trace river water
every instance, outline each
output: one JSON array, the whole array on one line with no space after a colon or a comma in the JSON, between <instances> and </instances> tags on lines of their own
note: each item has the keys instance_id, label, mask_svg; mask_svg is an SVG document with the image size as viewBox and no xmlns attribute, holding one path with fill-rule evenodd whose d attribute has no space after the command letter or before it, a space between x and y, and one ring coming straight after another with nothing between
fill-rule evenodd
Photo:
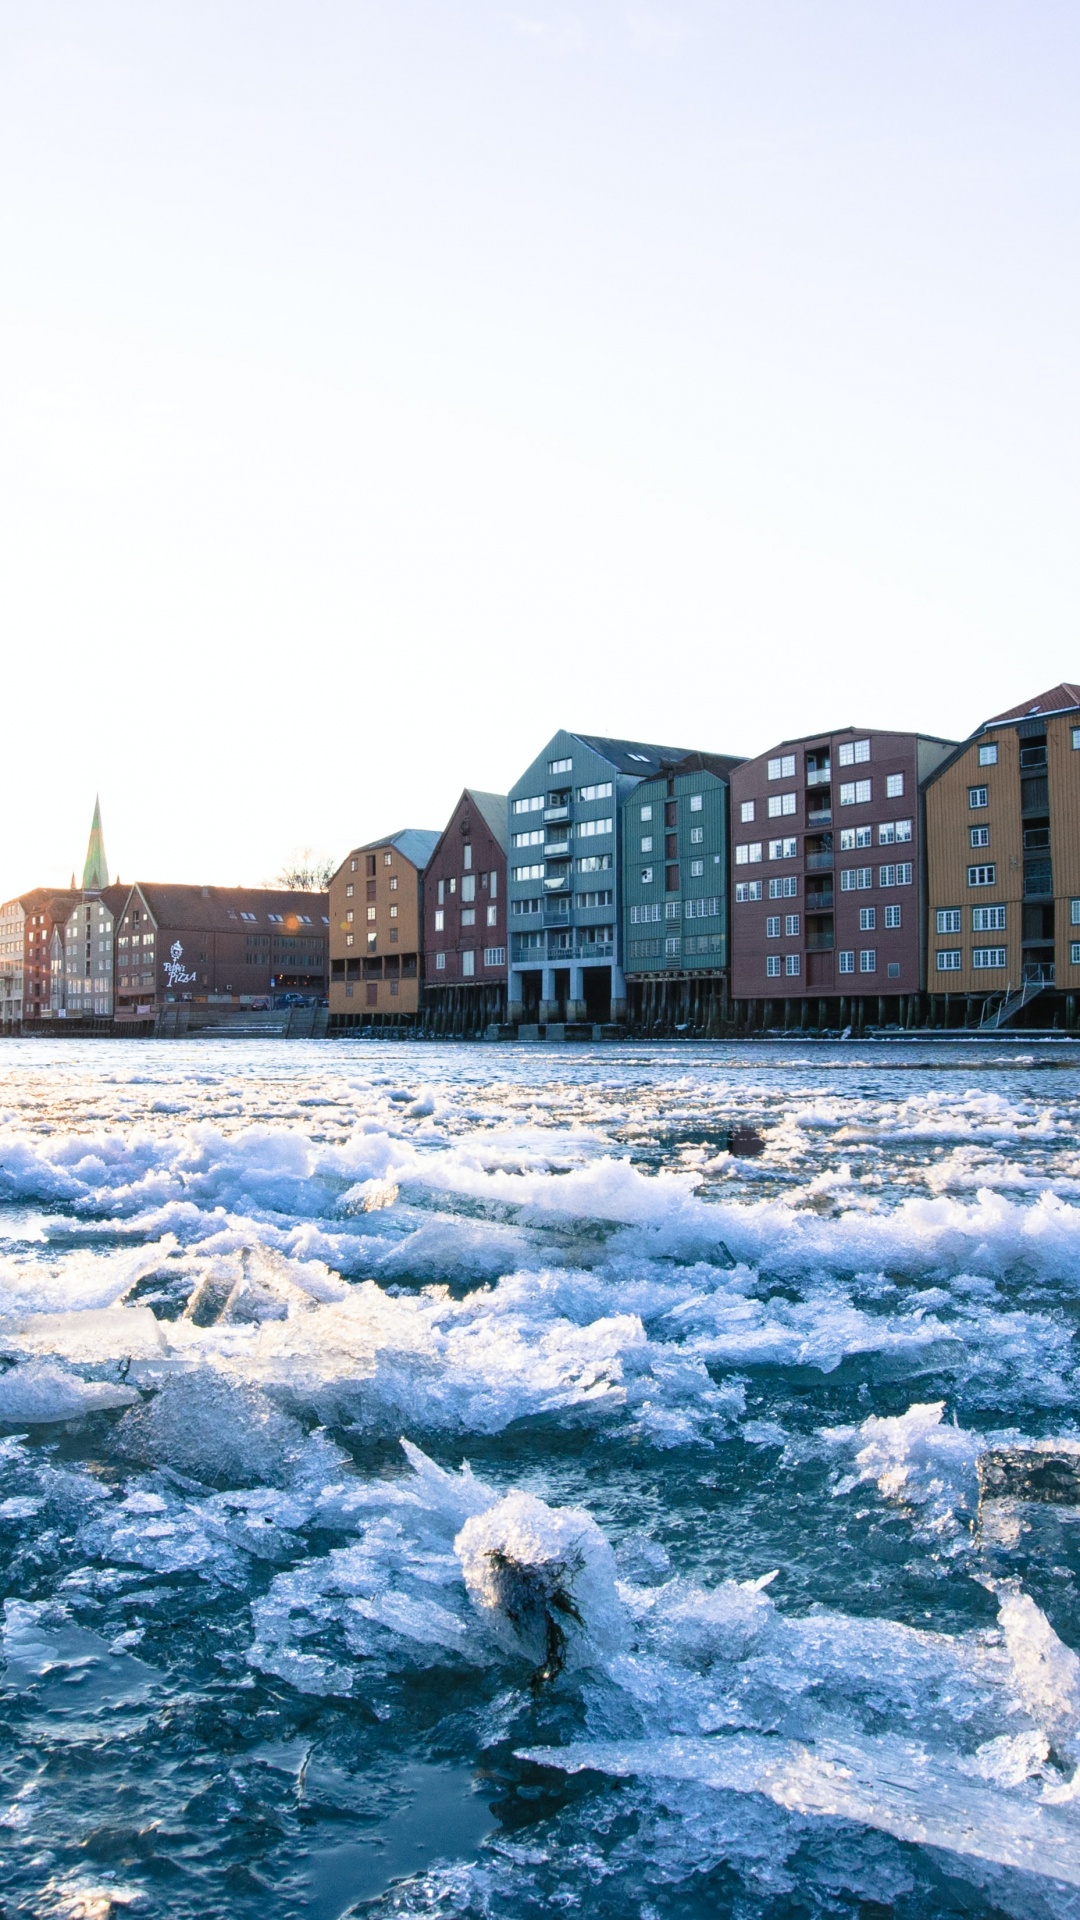
<instances>
[{"instance_id":1,"label":"river water","mask_svg":"<svg viewBox=\"0 0 1080 1920\"><path fill-rule=\"evenodd\" d=\"M4 1913L40 1916L440 1916L516 1920L574 1912L631 1919L1080 1915L1080 1137L1080 1058L1069 1045L486 1047L208 1040L164 1043L9 1041L0 1046L0 1536L5 1662L0 1679L0 1893Z\"/></svg>"}]
</instances>

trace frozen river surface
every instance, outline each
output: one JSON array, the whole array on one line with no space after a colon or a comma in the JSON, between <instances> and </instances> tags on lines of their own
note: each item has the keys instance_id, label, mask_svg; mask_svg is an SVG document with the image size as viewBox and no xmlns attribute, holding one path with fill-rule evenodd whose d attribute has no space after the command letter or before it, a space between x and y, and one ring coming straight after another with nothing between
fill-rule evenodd
<instances>
[{"instance_id":1,"label":"frozen river surface","mask_svg":"<svg viewBox=\"0 0 1080 1920\"><path fill-rule=\"evenodd\" d=\"M528 1920L570 1912L626 1920L1080 1916L1080 1074L1072 1048L525 1048L207 1041L162 1043L0 1042L0 1552L4 1605L0 1709L0 1896L6 1916L419 1917Z\"/></svg>"}]
</instances>

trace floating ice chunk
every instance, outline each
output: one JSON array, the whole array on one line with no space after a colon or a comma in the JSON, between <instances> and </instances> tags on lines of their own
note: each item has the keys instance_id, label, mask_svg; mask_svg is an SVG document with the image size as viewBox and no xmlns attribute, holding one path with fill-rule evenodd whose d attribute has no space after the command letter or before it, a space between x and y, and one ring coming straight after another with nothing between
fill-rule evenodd
<instances>
[{"instance_id":1,"label":"floating ice chunk","mask_svg":"<svg viewBox=\"0 0 1080 1920\"><path fill-rule=\"evenodd\" d=\"M398 1199L399 1189L397 1184L390 1179L369 1178L350 1187L340 1198L337 1210L346 1215L383 1210L392 1207Z\"/></svg>"},{"instance_id":2,"label":"floating ice chunk","mask_svg":"<svg viewBox=\"0 0 1080 1920\"><path fill-rule=\"evenodd\" d=\"M1080 1657L1057 1636L1043 1611L1017 1586L998 1587L999 1617L1022 1703L1060 1755L1075 1763L1080 1760Z\"/></svg>"},{"instance_id":3,"label":"floating ice chunk","mask_svg":"<svg viewBox=\"0 0 1080 1920\"><path fill-rule=\"evenodd\" d=\"M441 1468L409 1440L402 1438L401 1445L417 1479L417 1492L425 1506L446 1516L452 1524L460 1526L467 1518L485 1512L498 1502L499 1495L493 1490L475 1478L468 1463L463 1463L460 1473L455 1475Z\"/></svg>"},{"instance_id":4,"label":"floating ice chunk","mask_svg":"<svg viewBox=\"0 0 1080 1920\"><path fill-rule=\"evenodd\" d=\"M903 1415L891 1417L870 1416L855 1433L863 1443L855 1455L855 1473L840 1482L835 1492L843 1494L868 1481L874 1481L884 1497L923 1509L923 1520L941 1535L955 1530L959 1519L971 1519L977 1513L979 1494L977 1463L980 1442L965 1430L943 1422L944 1402L913 1403ZM843 1434L834 1430L830 1437L841 1438Z\"/></svg>"},{"instance_id":5,"label":"floating ice chunk","mask_svg":"<svg viewBox=\"0 0 1080 1920\"><path fill-rule=\"evenodd\" d=\"M1049 1744L1044 1733L1039 1728L1012 1735L1001 1735L981 1744L974 1755L959 1762L960 1770L1006 1788L1018 1786L1028 1779L1038 1776L1049 1757Z\"/></svg>"},{"instance_id":6,"label":"floating ice chunk","mask_svg":"<svg viewBox=\"0 0 1080 1920\"><path fill-rule=\"evenodd\" d=\"M112 1307L59 1313L42 1313L0 1322L0 1343L12 1350L59 1356L72 1361L95 1363L123 1358L150 1359L162 1354L166 1341L154 1313L145 1307Z\"/></svg>"},{"instance_id":7,"label":"floating ice chunk","mask_svg":"<svg viewBox=\"0 0 1080 1920\"><path fill-rule=\"evenodd\" d=\"M585 1665L597 1654L613 1648L621 1637L622 1609L615 1585L615 1559L607 1540L586 1510L574 1508L552 1508L531 1494L516 1491L467 1521L454 1543L470 1598L502 1646L537 1665L544 1677L554 1677L570 1659Z\"/></svg>"},{"instance_id":8,"label":"floating ice chunk","mask_svg":"<svg viewBox=\"0 0 1080 1920\"><path fill-rule=\"evenodd\" d=\"M85 1381L77 1374L45 1361L31 1361L0 1376L0 1421L37 1424L65 1421L106 1409L130 1406L140 1398L136 1390L120 1384Z\"/></svg>"},{"instance_id":9,"label":"floating ice chunk","mask_svg":"<svg viewBox=\"0 0 1080 1920\"><path fill-rule=\"evenodd\" d=\"M166 1378L157 1393L124 1416L116 1433L116 1447L121 1456L146 1465L168 1465L205 1483L281 1484L299 1464L305 1441L302 1427L254 1388L206 1367Z\"/></svg>"}]
</instances>

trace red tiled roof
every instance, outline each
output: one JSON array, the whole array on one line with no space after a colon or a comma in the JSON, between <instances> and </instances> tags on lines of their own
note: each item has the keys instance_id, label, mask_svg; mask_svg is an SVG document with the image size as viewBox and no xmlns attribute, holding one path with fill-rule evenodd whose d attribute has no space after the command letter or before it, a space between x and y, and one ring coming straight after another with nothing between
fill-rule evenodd
<instances>
[{"instance_id":1,"label":"red tiled roof","mask_svg":"<svg viewBox=\"0 0 1080 1920\"><path fill-rule=\"evenodd\" d=\"M1080 685L1073 683L1062 683L1032 699L994 716L983 724L988 725L1015 720L1021 720L1027 717L1061 712L1080 707Z\"/></svg>"}]
</instances>

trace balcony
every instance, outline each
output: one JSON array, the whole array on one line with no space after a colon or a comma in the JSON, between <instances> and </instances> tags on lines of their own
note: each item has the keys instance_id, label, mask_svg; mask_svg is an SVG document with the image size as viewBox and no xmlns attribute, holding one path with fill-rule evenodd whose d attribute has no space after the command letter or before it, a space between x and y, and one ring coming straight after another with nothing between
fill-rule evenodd
<instances>
[{"instance_id":1,"label":"balcony","mask_svg":"<svg viewBox=\"0 0 1080 1920\"><path fill-rule=\"evenodd\" d=\"M834 865L834 857L832 851L807 854L805 861L806 871L819 871L832 870Z\"/></svg>"},{"instance_id":2,"label":"balcony","mask_svg":"<svg viewBox=\"0 0 1080 1920\"><path fill-rule=\"evenodd\" d=\"M830 827L832 823L832 813L831 810L807 811L807 826L811 831Z\"/></svg>"},{"instance_id":3,"label":"balcony","mask_svg":"<svg viewBox=\"0 0 1080 1920\"><path fill-rule=\"evenodd\" d=\"M827 932L811 933L807 935L805 944L807 951L815 952L834 951L835 941L834 931L831 930Z\"/></svg>"},{"instance_id":4,"label":"balcony","mask_svg":"<svg viewBox=\"0 0 1080 1920\"><path fill-rule=\"evenodd\" d=\"M552 929L567 926L569 922L569 903L564 909L545 910L543 917L543 924L546 929Z\"/></svg>"},{"instance_id":5,"label":"balcony","mask_svg":"<svg viewBox=\"0 0 1080 1920\"><path fill-rule=\"evenodd\" d=\"M546 807L543 812L544 824L569 820L569 807L565 804Z\"/></svg>"},{"instance_id":6,"label":"balcony","mask_svg":"<svg viewBox=\"0 0 1080 1920\"><path fill-rule=\"evenodd\" d=\"M806 910L808 914L833 911L834 905L834 894L832 888L816 892L806 891Z\"/></svg>"},{"instance_id":7,"label":"balcony","mask_svg":"<svg viewBox=\"0 0 1080 1920\"><path fill-rule=\"evenodd\" d=\"M570 888L570 876L568 871L561 874L545 877L543 884L547 895L559 893L569 894Z\"/></svg>"},{"instance_id":8,"label":"balcony","mask_svg":"<svg viewBox=\"0 0 1080 1920\"><path fill-rule=\"evenodd\" d=\"M1026 858L1024 862L1024 899L1053 897L1052 865L1049 859Z\"/></svg>"},{"instance_id":9,"label":"balcony","mask_svg":"<svg viewBox=\"0 0 1080 1920\"><path fill-rule=\"evenodd\" d=\"M1024 983L1033 982L1052 986L1055 982L1055 963L1051 961L1024 961L1022 967L1022 975Z\"/></svg>"},{"instance_id":10,"label":"balcony","mask_svg":"<svg viewBox=\"0 0 1080 1920\"><path fill-rule=\"evenodd\" d=\"M806 774L806 783L807 787L826 785L831 781L831 767L825 767L814 770L808 770Z\"/></svg>"},{"instance_id":11,"label":"balcony","mask_svg":"<svg viewBox=\"0 0 1080 1920\"><path fill-rule=\"evenodd\" d=\"M1034 746L1026 748L1021 748L1019 757L1021 770L1026 770L1047 767L1047 746Z\"/></svg>"},{"instance_id":12,"label":"balcony","mask_svg":"<svg viewBox=\"0 0 1080 1920\"><path fill-rule=\"evenodd\" d=\"M594 960L613 957L614 949L613 940L604 942L593 942L579 943L574 950L574 957L583 960Z\"/></svg>"},{"instance_id":13,"label":"balcony","mask_svg":"<svg viewBox=\"0 0 1080 1920\"><path fill-rule=\"evenodd\" d=\"M570 845L569 838L547 842L544 847L544 856L546 860L570 858Z\"/></svg>"}]
</instances>

